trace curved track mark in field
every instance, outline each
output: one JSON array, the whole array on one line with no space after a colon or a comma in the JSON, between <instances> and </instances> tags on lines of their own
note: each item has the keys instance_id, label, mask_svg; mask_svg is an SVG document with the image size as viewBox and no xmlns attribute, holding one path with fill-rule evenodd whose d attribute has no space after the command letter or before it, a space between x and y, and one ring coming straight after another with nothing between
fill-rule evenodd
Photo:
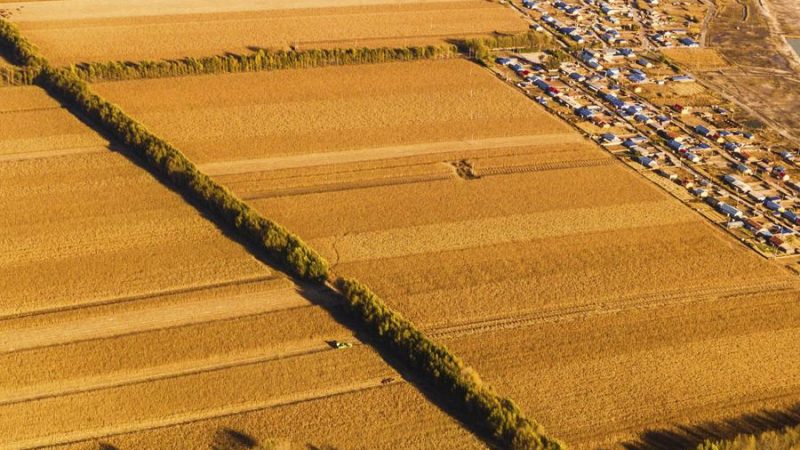
<instances>
[{"instance_id":1,"label":"curved track mark in field","mask_svg":"<svg viewBox=\"0 0 800 450\"><path fill-rule=\"evenodd\" d=\"M341 164L391 159L472 150L480 150L497 149L513 147L553 145L574 142L585 142L581 135L551 134L493 138L408 145L361 149L346 151L315 153L268 158L210 163L200 165L200 169L211 176L236 174Z\"/></svg>"},{"instance_id":2,"label":"curved track mark in field","mask_svg":"<svg viewBox=\"0 0 800 450\"><path fill-rule=\"evenodd\" d=\"M84 146L68 148L63 148L52 150L14 153L0 155L0 162L19 161L47 158L80 154L102 153L110 151L107 147L104 147L95 145L93 146Z\"/></svg>"},{"instance_id":3,"label":"curved track mark in field","mask_svg":"<svg viewBox=\"0 0 800 450\"><path fill-rule=\"evenodd\" d=\"M521 328L540 323L546 323L587 318L598 315L620 313L628 310L653 308L711 301L726 298L753 294L774 293L777 297L778 293L795 291L798 289L791 280L784 283L776 283L772 281L745 285L719 288L708 288L689 291L677 291L648 295L634 296L613 304L595 303L557 308L547 311L527 313L453 325L434 325L426 328L426 333L432 338L436 339L457 337L494 331Z\"/></svg>"},{"instance_id":4,"label":"curved track mark in field","mask_svg":"<svg viewBox=\"0 0 800 450\"><path fill-rule=\"evenodd\" d=\"M9 314L0 316L0 322L23 318L63 312L79 310L93 307L134 302L144 300L148 300L166 296L183 294L239 285L252 284L276 279L274 274L269 275L262 275L227 281L193 286L189 287L158 291L134 295L108 298L71 305L67 305L26 311L18 313Z\"/></svg>"},{"instance_id":5,"label":"curved track mark in field","mask_svg":"<svg viewBox=\"0 0 800 450\"><path fill-rule=\"evenodd\" d=\"M21 441L0 444L0 450L25 450L41 448L51 446L70 444L117 435L132 433L175 426L217 418L242 414L276 407L285 406L349 394L404 382L397 377L387 382L382 379L375 379L331 388L315 390L291 395L274 398L268 401L247 403L176 415L168 417L115 426L92 430L82 430L70 433L49 436Z\"/></svg>"},{"instance_id":6,"label":"curved track mark in field","mask_svg":"<svg viewBox=\"0 0 800 450\"><path fill-rule=\"evenodd\" d=\"M352 190L399 185L420 183L445 180L453 178L453 175L443 174L433 174L429 175L422 175L402 177L395 177L387 179L369 180L355 182L335 183L323 185L309 186L259 192L246 195L242 197L245 200L255 200L280 197L304 195Z\"/></svg>"},{"instance_id":7,"label":"curved track mark in field","mask_svg":"<svg viewBox=\"0 0 800 450\"><path fill-rule=\"evenodd\" d=\"M171 305L149 305L137 310L118 313L112 312L90 315L84 318L34 327L17 329L0 330L0 353L18 351L73 342L99 339L148 331L222 320L308 306L313 306L292 287L269 289L259 292L220 298L211 298L181 302Z\"/></svg>"},{"instance_id":8,"label":"curved track mark in field","mask_svg":"<svg viewBox=\"0 0 800 450\"><path fill-rule=\"evenodd\" d=\"M134 372L121 372L87 378L82 378L25 387L8 393L0 393L0 406L45 399L125 386L212 372L314 354L332 350L330 344L321 341L298 343L291 348L280 351L264 352L252 352L242 355L234 355L226 354L200 361L191 361L161 366L138 369ZM348 336L336 336L341 339Z\"/></svg>"}]
</instances>

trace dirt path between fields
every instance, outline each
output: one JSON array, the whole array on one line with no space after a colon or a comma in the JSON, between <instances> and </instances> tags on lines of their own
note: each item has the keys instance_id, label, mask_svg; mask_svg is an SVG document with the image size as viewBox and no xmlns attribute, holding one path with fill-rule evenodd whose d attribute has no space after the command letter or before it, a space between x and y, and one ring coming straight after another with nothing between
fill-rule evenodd
<instances>
[{"instance_id":1,"label":"dirt path between fields","mask_svg":"<svg viewBox=\"0 0 800 450\"><path fill-rule=\"evenodd\" d=\"M200 165L200 170L211 176L254 172L351 163L409 157L463 151L484 150L528 146L538 146L585 142L584 138L577 134L561 134L533 135L444 142L374 148L345 151L316 153L268 158L211 163Z\"/></svg>"},{"instance_id":2,"label":"dirt path between fields","mask_svg":"<svg viewBox=\"0 0 800 450\"><path fill-rule=\"evenodd\" d=\"M105 338L145 331L205 322L215 321L311 305L308 301L290 287L270 290L225 298L216 298L188 301L166 306L157 304L149 305L138 310L121 313L110 313L94 314L78 320L25 328L0 330L0 352L9 352L85 340Z\"/></svg>"}]
</instances>

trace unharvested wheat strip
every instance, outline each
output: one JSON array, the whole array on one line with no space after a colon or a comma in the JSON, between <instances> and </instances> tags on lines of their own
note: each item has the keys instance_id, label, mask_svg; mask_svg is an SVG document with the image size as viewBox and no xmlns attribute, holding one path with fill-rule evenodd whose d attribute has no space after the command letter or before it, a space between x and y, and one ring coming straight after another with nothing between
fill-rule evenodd
<instances>
[{"instance_id":1,"label":"unharvested wheat strip","mask_svg":"<svg viewBox=\"0 0 800 450\"><path fill-rule=\"evenodd\" d=\"M357 150L333 152L322 152L302 155L212 163L201 165L200 169L210 175L224 175L328 165L343 164L418 156L470 150L484 150L528 146L541 146L561 144L573 142L583 142L581 135L548 134L533 135L444 142L362 149Z\"/></svg>"},{"instance_id":2,"label":"unharvested wheat strip","mask_svg":"<svg viewBox=\"0 0 800 450\"><path fill-rule=\"evenodd\" d=\"M329 344L320 341L293 342L291 347L276 351L271 349L254 351L241 354L222 354L198 361L194 360L152 367L139 368L134 372L115 372L89 378L72 379L40 385L31 385L24 388L6 392L0 392L0 405L5 405L70 395L128 385L180 377L225 369L306 355L333 350ZM330 337L346 338L346 335Z\"/></svg>"},{"instance_id":3,"label":"unharvested wheat strip","mask_svg":"<svg viewBox=\"0 0 800 450\"><path fill-rule=\"evenodd\" d=\"M247 403L176 415L160 419L156 419L92 430L82 430L70 433L37 438L23 441L0 443L0 450L24 450L73 443L116 435L168 427L210 419L246 413L271 408L327 398L360 391L382 387L402 382L402 380L394 379L390 382L386 382L384 378L371 380L332 388L314 390L301 393L273 398L267 401Z\"/></svg>"},{"instance_id":4,"label":"unharvested wheat strip","mask_svg":"<svg viewBox=\"0 0 800 450\"><path fill-rule=\"evenodd\" d=\"M97 339L144 331L232 318L312 305L293 288L284 288L226 298L214 298L197 300L168 306L158 305L140 310L127 312L120 314L112 312L100 315L92 315L80 320L37 327L0 331L0 352L9 352L82 340Z\"/></svg>"},{"instance_id":5,"label":"unharvested wheat strip","mask_svg":"<svg viewBox=\"0 0 800 450\"><path fill-rule=\"evenodd\" d=\"M0 162L11 161L19 161L46 158L79 154L85 154L106 152L110 150L106 147L92 146L85 146L81 147L65 148L53 150L37 151L6 154L0 154Z\"/></svg>"},{"instance_id":6,"label":"unharvested wheat strip","mask_svg":"<svg viewBox=\"0 0 800 450\"><path fill-rule=\"evenodd\" d=\"M633 228L695 222L696 218L682 206L669 201L660 201L616 205L599 208L579 208L457 222L353 234L339 238L331 237L312 240L312 246L331 249L333 241L339 254L338 263L354 262L449 251L508 243Z\"/></svg>"}]
</instances>

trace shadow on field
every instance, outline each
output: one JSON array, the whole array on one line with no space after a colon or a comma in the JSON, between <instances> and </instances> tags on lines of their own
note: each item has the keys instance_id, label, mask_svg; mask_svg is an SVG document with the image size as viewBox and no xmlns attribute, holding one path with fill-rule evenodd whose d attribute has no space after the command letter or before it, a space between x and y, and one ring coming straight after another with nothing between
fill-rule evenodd
<instances>
[{"instance_id":1,"label":"shadow on field","mask_svg":"<svg viewBox=\"0 0 800 450\"><path fill-rule=\"evenodd\" d=\"M693 449L706 440L729 440L740 434L758 434L768 431L779 430L785 427L800 424L800 402L785 410L765 410L715 422L707 422L693 426L679 425L673 428L648 431L642 434L637 441L623 443L622 447L629 450L660 450Z\"/></svg>"}]
</instances>

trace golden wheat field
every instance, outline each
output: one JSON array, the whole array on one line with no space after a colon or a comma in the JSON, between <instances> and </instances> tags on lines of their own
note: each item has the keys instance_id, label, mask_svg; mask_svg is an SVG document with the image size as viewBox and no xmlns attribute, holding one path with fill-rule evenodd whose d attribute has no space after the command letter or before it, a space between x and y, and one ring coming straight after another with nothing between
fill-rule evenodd
<instances>
[{"instance_id":1,"label":"golden wheat field","mask_svg":"<svg viewBox=\"0 0 800 450\"><path fill-rule=\"evenodd\" d=\"M797 359L789 357L800 335L797 323L800 313L798 290L768 292L762 289L750 294L713 298L695 294L692 301L663 301L644 307L633 307L618 311L585 310L544 317L525 326L504 328L500 323L461 337L440 337L441 341L473 363L483 377L517 400L549 429L577 449L610 448L682 448L676 444L670 445L670 432L680 440L683 430L690 436L695 425L722 423L745 412L788 409L796 404L798 380ZM643 431L665 434L660 440L655 436L649 445L641 445ZM706 431L701 427L693 431L701 437Z\"/></svg>"},{"instance_id":2,"label":"golden wheat field","mask_svg":"<svg viewBox=\"0 0 800 450\"><path fill-rule=\"evenodd\" d=\"M181 450L204 448L214 441L219 430L227 428L242 432L263 442L277 441L292 449L322 448L353 449L450 449L454 450L488 448L437 410L414 388L404 383L392 383L376 387L366 386L358 392L342 392L307 401L300 401L238 415L233 429L227 418L196 421L175 427L152 429L144 432L124 434L84 443L52 447L59 450L95 450L99 443L109 443L121 449L167 448Z\"/></svg>"},{"instance_id":3,"label":"golden wheat field","mask_svg":"<svg viewBox=\"0 0 800 450\"><path fill-rule=\"evenodd\" d=\"M462 60L400 63L185 78L177 80L143 80L96 84L95 88L100 94L121 105L124 110L167 138L210 173L225 171L225 166L207 166L212 163L251 161L280 156L298 156L294 166L319 165L314 159L320 153L328 153L329 158L343 157L341 151L358 150L371 154L378 152L415 156L432 151L438 152L464 149L464 140L474 140L473 148L531 145L544 141L550 144L558 144L567 126L541 114L531 115L525 97L508 92L503 83L492 79L478 66ZM434 142L452 146L430 149L427 145Z\"/></svg>"},{"instance_id":4,"label":"golden wheat field","mask_svg":"<svg viewBox=\"0 0 800 450\"><path fill-rule=\"evenodd\" d=\"M2 316L97 303L121 301L139 296L267 277L272 272L186 204L181 197L169 191L123 156L109 149L106 142L51 100L46 102L38 88L4 88L0 108L3 112L0 166L0 206L4 212L0 221L0 289L3 293ZM180 265L172 264L176 253L186 256Z\"/></svg>"},{"instance_id":5,"label":"golden wheat field","mask_svg":"<svg viewBox=\"0 0 800 450\"><path fill-rule=\"evenodd\" d=\"M267 215L297 232L330 260L336 273L361 279L399 311L475 365L486 380L519 401L530 414L575 448L622 445L650 429L725 417L780 404L796 392L791 384L774 383L795 336L788 319L763 330L763 341L751 335L746 306L753 305L757 322L775 314L777 301L794 315L795 282L786 271L765 261L561 123L478 67L460 60L312 70L300 72L225 76L227 96L211 91L212 79L203 78L99 84L97 89L204 163L202 167ZM748 352L758 352L765 370L740 367ZM455 167L465 159L477 178L464 177ZM259 144L241 145L243 132ZM169 94L168 85L180 86L181 94ZM264 94L255 96L256 79Z\"/></svg>"},{"instance_id":6,"label":"golden wheat field","mask_svg":"<svg viewBox=\"0 0 800 450\"><path fill-rule=\"evenodd\" d=\"M442 448L483 448L476 437L418 393L369 346L361 345L348 327L332 316L330 299L313 289L302 289L269 268L181 198L40 91L30 88L3 88L0 93L3 134L0 140L0 205L6 213L0 221L0 309L0 449L17 449L59 445L96 446L95 439L119 441L123 448L197 448L221 428L242 429L264 440L278 437L301 446L311 443L346 445L362 439L364 433L377 435L376 448L427 448L432 443ZM387 422L370 420L360 410L408 424L406 429L388 433ZM283 413L282 428L264 428L256 425ZM329 424L345 413L341 433L334 433ZM333 350L334 340L357 344L350 350ZM316 425L308 424L309 417L323 417L330 416ZM181 432L183 423L193 431Z\"/></svg>"},{"instance_id":7,"label":"golden wheat field","mask_svg":"<svg viewBox=\"0 0 800 450\"><path fill-rule=\"evenodd\" d=\"M309 48L422 45L444 43L447 39L501 32L517 32L526 30L527 24L509 9L496 3L479 0L433 2L424 0L404 1L389 0L336 2L325 0L294 2L234 1L223 5L199 0L187 2L174 1L121 3L110 1L97 2L85 1L62 3L30 4L21 12L11 17L55 64L117 60L137 60L207 56L229 52L246 52L250 48Z\"/></svg>"}]
</instances>

